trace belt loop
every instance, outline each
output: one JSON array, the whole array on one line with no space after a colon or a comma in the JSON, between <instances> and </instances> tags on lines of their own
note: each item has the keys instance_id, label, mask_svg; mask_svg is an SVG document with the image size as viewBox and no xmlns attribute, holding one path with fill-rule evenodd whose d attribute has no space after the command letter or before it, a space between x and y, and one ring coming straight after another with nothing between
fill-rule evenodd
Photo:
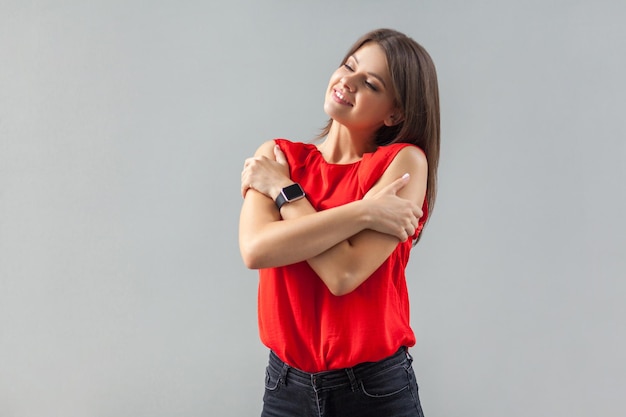
<instances>
[{"instance_id":1,"label":"belt loop","mask_svg":"<svg viewBox=\"0 0 626 417\"><path fill-rule=\"evenodd\" d=\"M410 364L411 363L413 362L413 358L411 354L409 352L408 348L405 348L405 350L406 356Z\"/></svg>"},{"instance_id":2,"label":"belt loop","mask_svg":"<svg viewBox=\"0 0 626 417\"><path fill-rule=\"evenodd\" d=\"M347 374L350 381L352 391L355 392L357 389L358 388L357 381L356 379L352 368L346 368L345 370Z\"/></svg>"},{"instance_id":3,"label":"belt loop","mask_svg":"<svg viewBox=\"0 0 626 417\"><path fill-rule=\"evenodd\" d=\"M280 381L285 385L287 384L287 373L288 373L290 366L283 362L282 368L280 373L279 380Z\"/></svg>"}]
</instances>

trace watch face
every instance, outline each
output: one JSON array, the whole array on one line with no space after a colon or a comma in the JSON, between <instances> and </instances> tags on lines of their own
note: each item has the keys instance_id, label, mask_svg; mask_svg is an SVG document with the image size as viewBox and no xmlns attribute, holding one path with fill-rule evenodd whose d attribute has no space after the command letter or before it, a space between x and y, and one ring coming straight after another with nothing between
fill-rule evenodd
<instances>
[{"instance_id":1,"label":"watch face","mask_svg":"<svg viewBox=\"0 0 626 417\"><path fill-rule=\"evenodd\" d=\"M299 185L300 184L293 184L289 186L284 188L283 189L283 193L287 201L291 201L295 199L300 198L304 196L304 193L302 189Z\"/></svg>"}]
</instances>

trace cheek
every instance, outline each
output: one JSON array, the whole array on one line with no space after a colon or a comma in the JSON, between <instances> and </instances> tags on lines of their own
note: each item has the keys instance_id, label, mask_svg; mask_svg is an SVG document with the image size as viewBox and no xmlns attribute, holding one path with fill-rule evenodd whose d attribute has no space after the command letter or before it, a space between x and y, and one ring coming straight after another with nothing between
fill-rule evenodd
<instances>
[{"instance_id":1,"label":"cheek","mask_svg":"<svg viewBox=\"0 0 626 417\"><path fill-rule=\"evenodd\" d=\"M367 96L362 101L362 103L367 105L365 106L368 112L372 114L380 114L387 113L389 108L388 102L386 100L382 100L378 97Z\"/></svg>"}]
</instances>

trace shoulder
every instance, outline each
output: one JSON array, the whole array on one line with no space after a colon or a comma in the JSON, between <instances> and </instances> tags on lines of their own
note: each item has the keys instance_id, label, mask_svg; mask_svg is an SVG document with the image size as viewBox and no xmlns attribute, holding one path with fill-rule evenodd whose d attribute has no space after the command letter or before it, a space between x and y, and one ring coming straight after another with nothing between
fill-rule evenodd
<instances>
[{"instance_id":1,"label":"shoulder","mask_svg":"<svg viewBox=\"0 0 626 417\"><path fill-rule=\"evenodd\" d=\"M388 152L387 162L382 177L387 181L392 181L407 173L413 178L420 179L417 181L425 183L428 173L428 163L425 153L417 146L410 144L394 144L388 146L387 152Z\"/></svg>"},{"instance_id":2,"label":"shoulder","mask_svg":"<svg viewBox=\"0 0 626 417\"><path fill-rule=\"evenodd\" d=\"M311 143L297 142L286 139L278 138L271 141L276 144L277 144L289 160L296 161L302 161L309 160L313 156L319 153L316 146Z\"/></svg>"},{"instance_id":3,"label":"shoulder","mask_svg":"<svg viewBox=\"0 0 626 417\"><path fill-rule=\"evenodd\" d=\"M265 156L269 157L274 155L273 149L277 144L284 153L295 148L298 144L297 142L293 142L287 139L279 138L273 138L275 139L268 140L259 146L254 156Z\"/></svg>"},{"instance_id":4,"label":"shoulder","mask_svg":"<svg viewBox=\"0 0 626 417\"><path fill-rule=\"evenodd\" d=\"M311 156L309 155L318 153L317 148L314 144L301 142L296 142L281 138L274 138L276 139L269 140L260 145L255 154L256 157L263 156L274 159L274 148L277 144L281 150L290 161L306 160Z\"/></svg>"},{"instance_id":5,"label":"shoulder","mask_svg":"<svg viewBox=\"0 0 626 417\"><path fill-rule=\"evenodd\" d=\"M425 154L421 148L415 145L408 143L396 143L388 145L382 146L377 149L376 153L379 153L389 155L393 157L400 154L405 155L413 155L417 157L422 156L425 160L426 158Z\"/></svg>"},{"instance_id":6,"label":"shoulder","mask_svg":"<svg viewBox=\"0 0 626 417\"><path fill-rule=\"evenodd\" d=\"M381 184L390 182L408 173L412 176L423 176L427 174L427 164L425 155L420 148L414 145L406 143L398 143L378 147L375 152L365 155L359 169L359 176L362 188L366 191L370 189L376 183Z\"/></svg>"},{"instance_id":7,"label":"shoulder","mask_svg":"<svg viewBox=\"0 0 626 417\"><path fill-rule=\"evenodd\" d=\"M393 166L397 164L414 166L420 169L427 169L428 164L426 156L423 150L417 146L410 144L394 144L389 146L395 147L394 157L392 162Z\"/></svg>"},{"instance_id":8,"label":"shoulder","mask_svg":"<svg viewBox=\"0 0 626 417\"><path fill-rule=\"evenodd\" d=\"M396 178L405 174L405 173L409 173L411 177L417 179L425 185L428 174L428 162L425 154L418 146L411 145L401 147L390 162L385 172L386 174L390 174L392 178Z\"/></svg>"},{"instance_id":9,"label":"shoulder","mask_svg":"<svg viewBox=\"0 0 626 417\"><path fill-rule=\"evenodd\" d=\"M265 156L268 157L274 157L274 153L273 149L276 144L275 140L268 140L262 144L258 147L255 153L255 157Z\"/></svg>"},{"instance_id":10,"label":"shoulder","mask_svg":"<svg viewBox=\"0 0 626 417\"><path fill-rule=\"evenodd\" d=\"M263 143L258 149L267 148L271 148L275 145L279 145L281 148L288 149L305 149L309 150L318 148L314 144L294 141L288 139L280 138L274 138Z\"/></svg>"},{"instance_id":11,"label":"shoulder","mask_svg":"<svg viewBox=\"0 0 626 417\"><path fill-rule=\"evenodd\" d=\"M384 171L390 168L395 168L402 169L411 167L418 170L427 169L427 159L425 153L417 146L407 143L397 143L379 147L374 153L370 154L366 163L369 168L376 166Z\"/></svg>"},{"instance_id":12,"label":"shoulder","mask_svg":"<svg viewBox=\"0 0 626 417\"><path fill-rule=\"evenodd\" d=\"M428 163L425 153L417 146L410 144L394 144L393 146L396 150L390 162L384 171L377 185L382 186L386 185L396 180L406 174L410 175L410 181L399 191L397 195L414 201L422 207L427 187L428 169Z\"/></svg>"}]
</instances>

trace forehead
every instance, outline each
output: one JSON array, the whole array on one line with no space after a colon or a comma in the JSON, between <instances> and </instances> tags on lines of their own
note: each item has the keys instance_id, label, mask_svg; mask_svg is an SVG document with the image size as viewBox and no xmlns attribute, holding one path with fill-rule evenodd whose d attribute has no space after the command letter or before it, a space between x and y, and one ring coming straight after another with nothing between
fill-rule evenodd
<instances>
[{"instance_id":1,"label":"forehead","mask_svg":"<svg viewBox=\"0 0 626 417\"><path fill-rule=\"evenodd\" d=\"M388 72L388 68L387 59L384 51L378 43L374 42L368 42L355 51L352 55L358 62L359 65L368 66L372 70L377 70L377 72Z\"/></svg>"}]
</instances>

